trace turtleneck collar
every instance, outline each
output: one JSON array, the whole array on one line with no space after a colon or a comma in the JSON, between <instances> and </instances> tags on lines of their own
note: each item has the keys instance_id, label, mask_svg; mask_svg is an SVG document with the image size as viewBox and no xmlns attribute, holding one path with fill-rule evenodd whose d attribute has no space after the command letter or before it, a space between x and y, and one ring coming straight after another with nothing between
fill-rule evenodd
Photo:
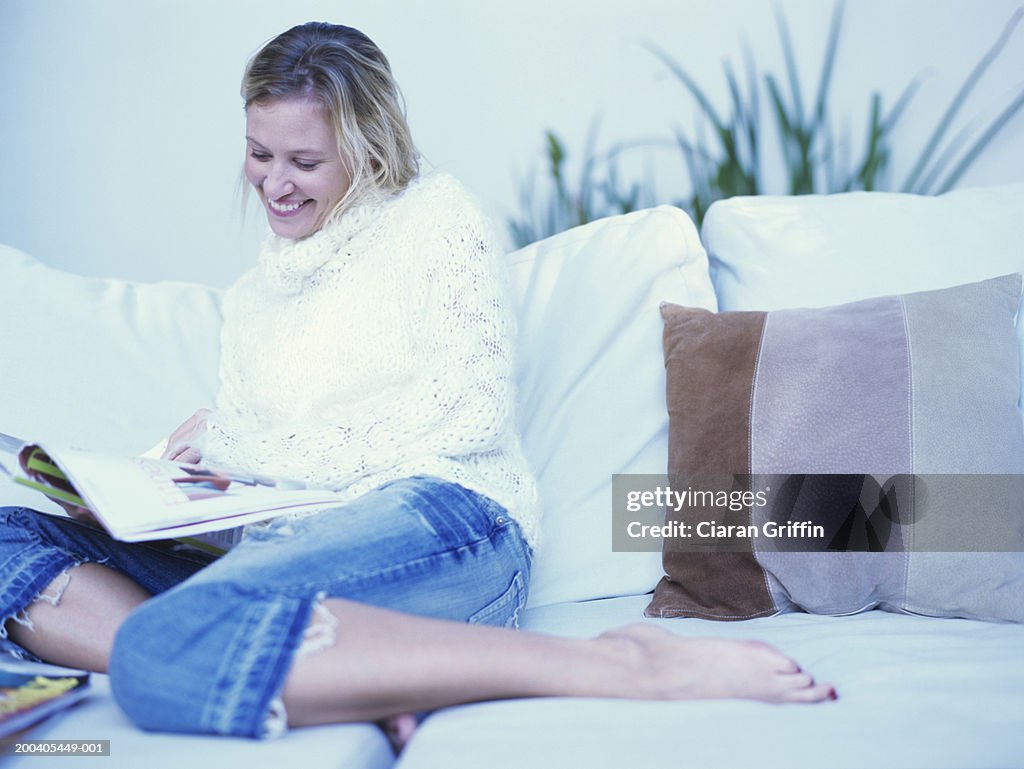
<instances>
[{"instance_id":1,"label":"turtleneck collar","mask_svg":"<svg viewBox=\"0 0 1024 769\"><path fill-rule=\"evenodd\" d=\"M391 202L404 195L403 191L396 198L373 193L344 211L310 236L298 240L282 238L269 231L260 250L259 265L267 283L282 294L296 294L302 291L329 262L332 267L342 267L353 259L361 249L352 248L352 243L376 223Z\"/></svg>"}]
</instances>

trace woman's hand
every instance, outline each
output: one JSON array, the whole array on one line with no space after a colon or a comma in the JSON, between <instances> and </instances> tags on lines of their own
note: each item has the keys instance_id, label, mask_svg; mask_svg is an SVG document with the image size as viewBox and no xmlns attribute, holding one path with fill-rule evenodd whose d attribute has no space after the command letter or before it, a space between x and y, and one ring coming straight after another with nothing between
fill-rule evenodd
<instances>
[{"instance_id":1,"label":"woman's hand","mask_svg":"<svg viewBox=\"0 0 1024 769\"><path fill-rule=\"evenodd\" d=\"M211 411L205 408L199 409L171 434L161 458L179 462L196 464L202 460L202 454L198 447L201 443L201 439L207 428L206 420Z\"/></svg>"},{"instance_id":2,"label":"woman's hand","mask_svg":"<svg viewBox=\"0 0 1024 769\"><path fill-rule=\"evenodd\" d=\"M88 524L98 528L102 528L99 523L91 511L85 508L66 502L59 500L54 500L70 517L80 522Z\"/></svg>"}]
</instances>

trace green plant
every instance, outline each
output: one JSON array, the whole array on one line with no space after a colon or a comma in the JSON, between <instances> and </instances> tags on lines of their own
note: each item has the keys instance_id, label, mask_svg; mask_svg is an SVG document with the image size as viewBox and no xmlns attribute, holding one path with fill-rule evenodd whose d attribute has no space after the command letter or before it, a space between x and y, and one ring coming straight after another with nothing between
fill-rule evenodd
<instances>
[{"instance_id":1,"label":"green plant","mask_svg":"<svg viewBox=\"0 0 1024 769\"><path fill-rule=\"evenodd\" d=\"M784 16L776 10L776 19L785 63L788 94L773 73L762 75L774 118L780 154L786 177L786 194L877 189L891 156L888 137L917 86L916 80L905 89L893 109L884 115L880 93L872 94L868 131L863 157L852 168L844 167L845 143L836 140L828 109L831 80L840 37L843 1L834 6L813 104L806 109L792 41ZM678 128L675 137L685 161L693 192L685 206L699 223L714 200L737 195L752 195L765 193L761 168L762 137L758 78L751 51L744 47L747 84L744 92L728 61L724 67L732 112L723 119L696 81L671 55L652 46L652 50L698 104L700 118L711 125L714 141L694 141Z\"/></svg>"},{"instance_id":2,"label":"green plant","mask_svg":"<svg viewBox=\"0 0 1024 769\"><path fill-rule=\"evenodd\" d=\"M566 171L567 152L561 139L552 130L545 133L547 169L550 188L539 197L535 190L535 179L531 176L520 188L521 216L507 221L515 247L520 247L569 228L609 215L626 213L653 203L653 197L641 183L622 185L617 164L618 155L626 146L617 146L602 155L597 155L594 150L598 125L596 121L591 126L583 153L584 157L576 184L571 187Z\"/></svg>"},{"instance_id":3,"label":"green plant","mask_svg":"<svg viewBox=\"0 0 1024 769\"><path fill-rule=\"evenodd\" d=\"M890 135L920 85L921 77L914 78L903 90L891 109L885 111L879 91L871 95L867 135L861 159L851 165L844 163L846 140L837 140L827 107L844 6L841 0L834 6L814 102L806 109L788 25L780 12L775 12L785 64L788 95L774 74L765 74L762 79L770 101L787 181L786 194L800 194L888 188L887 172L892 153ZM747 96L743 92L728 62L724 69L731 99L731 115L723 120L694 79L663 50L651 49L696 101L703 119L710 123L716 141L710 143L696 142L677 129L676 140L683 154L693 188L688 207L699 222L714 199L766 192L760 181L760 121L757 82L749 49L744 50L748 74ZM974 124L965 129L936 156L939 147L968 96L1004 47L1024 14L1024 7L1013 13L998 39L972 70L937 123L900 190L922 194L937 194L949 190L1001 129L1024 104L1024 87L982 131ZM964 149L972 131L976 138Z\"/></svg>"},{"instance_id":4,"label":"green plant","mask_svg":"<svg viewBox=\"0 0 1024 769\"><path fill-rule=\"evenodd\" d=\"M728 113L723 116L690 73L662 49L647 46L696 102L699 117L694 136L676 128L673 142L682 158L690 184L689 198L674 203L687 210L699 224L711 203L719 198L766 193L762 163L767 151L761 115L762 86L774 120L778 155L785 170L785 187L777 191L796 194L892 189L921 194L938 194L950 190L1002 129L1024 106L1024 85L1019 89L997 116L985 123L975 118L949 141L945 140L965 102L1005 46L1024 15L1024 7L1016 9L995 41L964 80L919 152L903 184L891 186L888 171L893 152L891 134L923 81L920 75L907 84L888 110L878 90L871 94L866 136L861 156L851 164L847 131L836 134L834 118L830 115L829 98L844 9L843 0L835 3L813 102L806 106L789 29L783 14L776 9L776 21L785 64L785 85L772 73L759 74L749 47L743 50L745 82L741 83L729 61L723 66L729 97ZM561 165L565 157L565 149L549 130L550 157L555 196L538 200L524 187L523 204L535 222L546 218L537 209L547 210L546 227L530 230L509 222L519 237L541 237L596 217L618 212L623 201L634 203L654 199L648 187L626 186L623 193L616 160L623 151L641 146L636 142L624 142L601 158L593 154L593 133L588 140L578 192L569 192ZM573 210L575 218L563 215Z\"/></svg>"},{"instance_id":5,"label":"green plant","mask_svg":"<svg viewBox=\"0 0 1024 769\"><path fill-rule=\"evenodd\" d=\"M1008 42L1013 31L1024 16L1024 5L1011 16L998 39L979 61L968 75L937 124L902 188L906 192L942 194L952 188L995 136L1024 105L1024 87L1019 88L1017 94L995 118L979 131L976 121L965 128L949 143L937 160L931 161L959 111L978 82ZM962 149L972 134L976 137L967 149ZM955 158L955 165L949 169Z\"/></svg>"}]
</instances>

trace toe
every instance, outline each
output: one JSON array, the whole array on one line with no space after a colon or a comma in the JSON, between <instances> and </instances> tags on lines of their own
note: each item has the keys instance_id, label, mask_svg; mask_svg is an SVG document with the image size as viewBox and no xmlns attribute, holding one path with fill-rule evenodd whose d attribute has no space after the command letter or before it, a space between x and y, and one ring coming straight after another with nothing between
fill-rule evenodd
<instances>
[{"instance_id":1,"label":"toe","mask_svg":"<svg viewBox=\"0 0 1024 769\"><path fill-rule=\"evenodd\" d=\"M789 689L784 692L781 697L781 701L790 702L818 702L839 699L834 687L830 684L812 684L798 688Z\"/></svg>"},{"instance_id":2,"label":"toe","mask_svg":"<svg viewBox=\"0 0 1024 769\"><path fill-rule=\"evenodd\" d=\"M803 672L788 673L778 677L783 690L788 691L804 689L814 686L814 680L811 675Z\"/></svg>"},{"instance_id":3,"label":"toe","mask_svg":"<svg viewBox=\"0 0 1024 769\"><path fill-rule=\"evenodd\" d=\"M761 644L759 648L760 653L770 657L770 662L772 670L778 673L787 674L794 674L802 672L801 668L794 660L775 648L766 644Z\"/></svg>"}]
</instances>

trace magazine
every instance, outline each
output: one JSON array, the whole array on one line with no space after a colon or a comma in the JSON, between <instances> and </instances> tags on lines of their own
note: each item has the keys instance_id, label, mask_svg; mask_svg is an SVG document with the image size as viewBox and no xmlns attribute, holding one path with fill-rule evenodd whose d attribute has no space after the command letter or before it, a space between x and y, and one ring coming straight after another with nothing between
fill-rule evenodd
<instances>
[{"instance_id":1,"label":"magazine","mask_svg":"<svg viewBox=\"0 0 1024 769\"><path fill-rule=\"evenodd\" d=\"M0 739L24 730L54 712L68 707L83 698L89 692L89 674L85 671L16 659L0 654Z\"/></svg>"},{"instance_id":2,"label":"magazine","mask_svg":"<svg viewBox=\"0 0 1024 769\"><path fill-rule=\"evenodd\" d=\"M124 457L90 451L29 443L0 432L0 476L7 475L12 482L37 490L64 507L84 508L114 538L128 542L162 539L185 539L219 553L239 541L242 526L289 512L337 506L341 500L336 490L240 472L231 469L185 463L145 456Z\"/></svg>"}]
</instances>

